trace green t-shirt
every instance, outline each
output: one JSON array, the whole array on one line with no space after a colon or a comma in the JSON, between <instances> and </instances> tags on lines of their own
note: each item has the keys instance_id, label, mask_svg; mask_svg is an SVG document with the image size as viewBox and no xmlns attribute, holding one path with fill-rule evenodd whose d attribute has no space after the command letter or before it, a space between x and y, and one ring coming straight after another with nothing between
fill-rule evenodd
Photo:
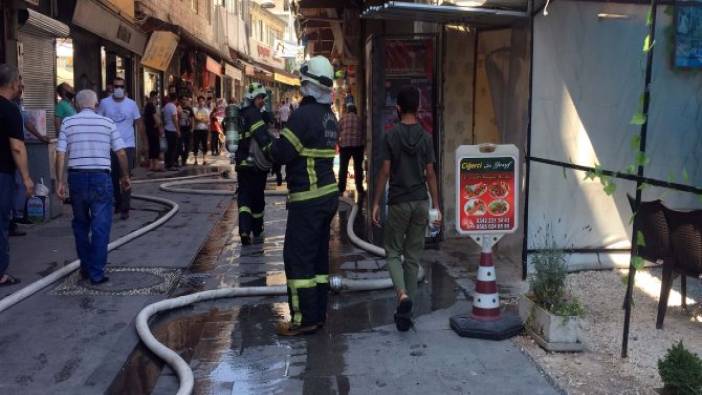
<instances>
[{"instance_id":1,"label":"green t-shirt","mask_svg":"<svg viewBox=\"0 0 702 395\"><path fill-rule=\"evenodd\" d=\"M76 112L70 101L65 99L61 99L55 106L55 117L59 118L62 120L65 118L76 114Z\"/></svg>"},{"instance_id":2,"label":"green t-shirt","mask_svg":"<svg viewBox=\"0 0 702 395\"><path fill-rule=\"evenodd\" d=\"M381 152L381 159L391 161L391 168L389 182L389 205L407 202L427 200L427 194L425 170L428 163L435 163L435 154L431 136L418 124L408 125L400 123L384 135Z\"/></svg>"}]
</instances>

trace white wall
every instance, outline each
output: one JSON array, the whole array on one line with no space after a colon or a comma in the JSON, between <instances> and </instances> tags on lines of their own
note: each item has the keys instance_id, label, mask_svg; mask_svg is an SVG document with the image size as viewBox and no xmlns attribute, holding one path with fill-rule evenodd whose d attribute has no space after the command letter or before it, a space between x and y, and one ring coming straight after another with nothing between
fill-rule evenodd
<instances>
[{"instance_id":1,"label":"white wall","mask_svg":"<svg viewBox=\"0 0 702 395\"><path fill-rule=\"evenodd\" d=\"M648 6L565 1L551 3L548 16L539 15L535 20L532 119L532 156L590 166L600 162L606 169L623 171L633 158L630 140L639 130L638 126L630 125L629 121L639 105L639 98L643 90L645 62L642 47L647 28L645 23ZM583 181L584 173L532 162L530 185L529 224L529 248L543 248L543 230L546 224L552 224L559 247L628 247L630 243L630 210L625 193L635 193L635 183L617 180L618 189L613 198L606 195L598 181ZM646 170L646 176L666 180L670 171L680 176L683 167L687 168L691 185L702 185L702 162L698 159L702 151L702 71L681 72L671 68L672 36L665 34L673 22L661 6L658 16L657 32L648 137L648 153L654 158ZM670 191L663 198L668 206L690 208L702 206L698 198L690 194ZM597 13L624 14L628 19L598 19ZM662 191L653 188L645 191L644 199L660 198Z\"/></svg>"}]
</instances>

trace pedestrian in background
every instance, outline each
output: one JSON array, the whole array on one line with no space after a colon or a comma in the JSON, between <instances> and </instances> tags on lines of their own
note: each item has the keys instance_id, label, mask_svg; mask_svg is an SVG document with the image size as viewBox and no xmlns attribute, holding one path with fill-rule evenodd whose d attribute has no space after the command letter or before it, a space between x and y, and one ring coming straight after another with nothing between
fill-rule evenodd
<instances>
[{"instance_id":1,"label":"pedestrian in background","mask_svg":"<svg viewBox=\"0 0 702 395\"><path fill-rule=\"evenodd\" d=\"M20 171L15 171L15 199L10 221L9 236L25 236L26 232L20 231L18 223L30 223L26 217L25 213L26 193ZM23 93L24 85L20 82L20 92L18 96L14 101L21 113L23 125L23 136L27 139L32 137L41 142L46 144L50 143L50 139L40 133L35 124L24 107L23 102Z\"/></svg>"},{"instance_id":2,"label":"pedestrian in background","mask_svg":"<svg viewBox=\"0 0 702 395\"><path fill-rule=\"evenodd\" d=\"M145 130L147 138L149 165L149 170L156 172L162 171L161 162L160 138L163 134L163 127L160 113L158 110L158 91L153 91L149 93L149 98L145 106L143 115Z\"/></svg>"},{"instance_id":3,"label":"pedestrian in background","mask_svg":"<svg viewBox=\"0 0 702 395\"><path fill-rule=\"evenodd\" d=\"M60 99L55 105L54 116L55 130L59 130L62 120L69 116L75 115L76 112L72 101L75 95L73 87L69 84L64 82L60 84L56 87L56 92Z\"/></svg>"},{"instance_id":4,"label":"pedestrian in background","mask_svg":"<svg viewBox=\"0 0 702 395\"><path fill-rule=\"evenodd\" d=\"M198 101L197 106L193 109L195 122L193 137L193 143L194 165L198 165L198 161L197 158L199 149L202 153L202 165L208 165L205 159L208 143L207 145L209 126L209 122L211 111L206 105L204 96L198 96Z\"/></svg>"},{"instance_id":5,"label":"pedestrian in background","mask_svg":"<svg viewBox=\"0 0 702 395\"><path fill-rule=\"evenodd\" d=\"M412 325L412 307L416 296L418 271L423 250L425 229L428 223L429 211L426 183L428 183L434 209L439 209L438 189L434 166L435 156L431 137L418 123L416 115L419 103L419 91L411 86L403 86L397 96L397 105L400 121L392 130L384 134L381 149L382 165L378 175L372 212L372 219L375 226L380 226L380 200L384 193L386 183L389 177L389 189L388 214L384 229L384 245L386 252L386 262L397 294L398 304L394 318L398 331L407 331ZM441 215L439 210L436 226L440 225ZM400 259L404 255L404 262Z\"/></svg>"},{"instance_id":6,"label":"pedestrian in background","mask_svg":"<svg viewBox=\"0 0 702 395\"><path fill-rule=\"evenodd\" d=\"M165 165L167 170L171 171L175 171L179 169L177 165L178 153L178 144L180 137L179 123L178 116L178 111L176 103L177 97L175 93L170 93L168 102L164 107L163 113L165 134L167 142L167 150L165 156Z\"/></svg>"},{"instance_id":7,"label":"pedestrian in background","mask_svg":"<svg viewBox=\"0 0 702 395\"><path fill-rule=\"evenodd\" d=\"M357 110L355 105L351 104L346 107L346 111L339 121L340 129L339 137L340 157L339 180L339 189L342 194L346 191L346 187L349 162L352 157L354 164L354 173L356 189L358 196L364 194L363 181L363 169L365 136L363 132L361 119L357 114Z\"/></svg>"},{"instance_id":8,"label":"pedestrian in background","mask_svg":"<svg viewBox=\"0 0 702 395\"><path fill-rule=\"evenodd\" d=\"M57 196L63 199L66 189L63 177L64 158L68 154L68 185L72 199L73 219L72 224L77 252L81 263L80 274L85 279L89 279L94 286L109 281L103 272L107 261L108 246L112 222L112 204L113 186L109 169L113 169L111 157L111 151L117 158L120 169L120 182L118 186L125 192L131 189L127 154L125 150L126 146L115 122L108 118L96 114L97 94L90 90L83 90L77 93L76 99L80 112L76 115L64 119L60 129L57 149L56 166L58 178Z\"/></svg>"},{"instance_id":9,"label":"pedestrian in background","mask_svg":"<svg viewBox=\"0 0 702 395\"><path fill-rule=\"evenodd\" d=\"M292 111L292 108L287 99L286 98L284 102L281 106L279 113L281 125L281 130L286 128L288 120Z\"/></svg>"},{"instance_id":10,"label":"pedestrian in background","mask_svg":"<svg viewBox=\"0 0 702 395\"><path fill-rule=\"evenodd\" d=\"M180 101L179 112L179 120L181 136L179 140L179 155L182 167L186 166L190 150L192 138L192 127L194 119L193 116L193 110L190 101L192 99L183 96Z\"/></svg>"},{"instance_id":11,"label":"pedestrian in background","mask_svg":"<svg viewBox=\"0 0 702 395\"><path fill-rule=\"evenodd\" d=\"M129 174L122 174L122 169L115 154L112 154L112 174L113 189L115 196L115 212L120 212L122 220L129 219L130 202L131 192L128 190L121 191L119 187L121 179L125 176L131 176L131 172L135 166L135 148L136 144L135 128L141 133L143 133L143 122L137 104L126 95L125 86L125 79L118 77L114 79L112 86L113 90L112 95L100 101L100 103L97 113L110 119L115 123L125 145L125 151L127 155Z\"/></svg>"},{"instance_id":12,"label":"pedestrian in background","mask_svg":"<svg viewBox=\"0 0 702 395\"><path fill-rule=\"evenodd\" d=\"M224 100L220 98L216 100L216 105L210 116L210 129L211 139L210 143L211 149L211 155L216 156L220 156L220 141L224 134L222 127L222 122L224 118L225 112L225 105Z\"/></svg>"},{"instance_id":13,"label":"pedestrian in background","mask_svg":"<svg viewBox=\"0 0 702 395\"><path fill-rule=\"evenodd\" d=\"M22 80L19 71L14 67L3 63L0 67L0 286L8 286L18 284L20 280L8 274L7 270L10 262L8 236L10 220L10 214L13 206L15 185L15 171L19 170L28 198L33 195L34 185L29 173L27 161L27 154L24 139L22 116L19 109L13 102L21 93Z\"/></svg>"}]
</instances>

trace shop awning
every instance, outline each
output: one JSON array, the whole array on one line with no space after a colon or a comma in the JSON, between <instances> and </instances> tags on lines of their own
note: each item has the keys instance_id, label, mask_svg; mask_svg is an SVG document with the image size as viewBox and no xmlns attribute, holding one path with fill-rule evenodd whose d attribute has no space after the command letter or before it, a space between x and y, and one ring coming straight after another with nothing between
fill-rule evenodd
<instances>
[{"instance_id":1,"label":"shop awning","mask_svg":"<svg viewBox=\"0 0 702 395\"><path fill-rule=\"evenodd\" d=\"M225 63L225 74L226 76L235 80L243 81L243 74L242 70L234 66L227 63Z\"/></svg>"},{"instance_id":2,"label":"shop awning","mask_svg":"<svg viewBox=\"0 0 702 395\"><path fill-rule=\"evenodd\" d=\"M291 86L300 86L300 82L299 78L293 75L287 73L277 72L278 71L274 72L274 80L281 83Z\"/></svg>"},{"instance_id":3,"label":"shop awning","mask_svg":"<svg viewBox=\"0 0 702 395\"><path fill-rule=\"evenodd\" d=\"M143 55L147 40L147 36L131 24L127 22L104 6L101 5L97 2L86 0L77 0L72 20L73 24L81 27L100 37L110 41L140 56Z\"/></svg>"},{"instance_id":4,"label":"shop awning","mask_svg":"<svg viewBox=\"0 0 702 395\"><path fill-rule=\"evenodd\" d=\"M382 4L367 7L362 14L362 18L391 20L418 21L441 24L466 24L481 27L508 26L514 23L528 20L528 12L520 10L509 10L493 8L459 6L451 5L434 5L394 1L389 1Z\"/></svg>"},{"instance_id":5,"label":"shop awning","mask_svg":"<svg viewBox=\"0 0 702 395\"><path fill-rule=\"evenodd\" d=\"M206 56L205 66L206 70L219 76L223 76L222 69L222 65L216 60L208 56Z\"/></svg>"},{"instance_id":6,"label":"shop awning","mask_svg":"<svg viewBox=\"0 0 702 395\"><path fill-rule=\"evenodd\" d=\"M178 36L172 32L166 31L154 31L151 35L143 56L141 62L144 65L160 71L166 71L170 63L178 43Z\"/></svg>"}]
</instances>

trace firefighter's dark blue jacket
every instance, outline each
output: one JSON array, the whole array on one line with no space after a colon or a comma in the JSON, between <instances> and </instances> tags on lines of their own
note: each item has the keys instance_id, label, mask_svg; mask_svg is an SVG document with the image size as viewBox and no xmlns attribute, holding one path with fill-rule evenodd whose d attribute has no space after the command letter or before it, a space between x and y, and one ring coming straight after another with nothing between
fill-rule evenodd
<instances>
[{"instance_id":1,"label":"firefighter's dark blue jacket","mask_svg":"<svg viewBox=\"0 0 702 395\"><path fill-rule=\"evenodd\" d=\"M286 179L289 193L289 200L291 204L310 201L338 193L338 189L333 171L333 163L336 152L335 148L337 143L338 127L336 118L329 104L319 104L311 97L305 97L301 102L299 108L292 113L279 139L273 139L263 130L256 130L255 135L257 141L274 163L286 165Z\"/></svg>"},{"instance_id":2,"label":"firefighter's dark blue jacket","mask_svg":"<svg viewBox=\"0 0 702 395\"><path fill-rule=\"evenodd\" d=\"M256 131L261 130L267 133L267 126L264 121L262 112L252 104L242 109L240 113L241 121L241 132L239 144L235 156L235 161L238 168L254 167L256 165L246 160L249 156L249 150L251 139Z\"/></svg>"}]
</instances>

